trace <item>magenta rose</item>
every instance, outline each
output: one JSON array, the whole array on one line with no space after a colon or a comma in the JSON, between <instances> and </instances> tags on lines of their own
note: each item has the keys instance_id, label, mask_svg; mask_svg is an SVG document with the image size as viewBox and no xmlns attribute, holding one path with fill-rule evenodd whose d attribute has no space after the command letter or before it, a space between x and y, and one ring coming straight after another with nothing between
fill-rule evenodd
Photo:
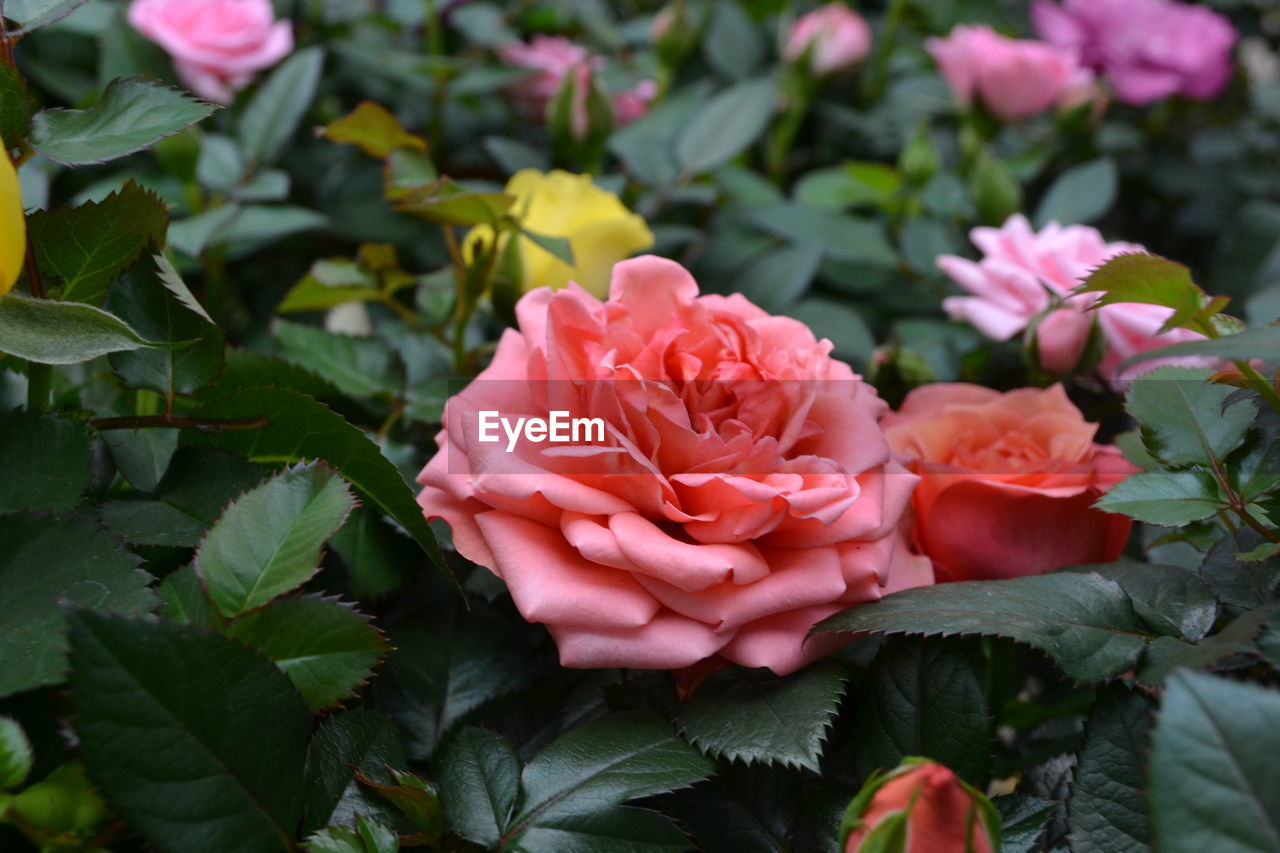
<instances>
[{"instance_id":1,"label":"magenta rose","mask_svg":"<svg viewBox=\"0 0 1280 853\"><path fill-rule=\"evenodd\" d=\"M179 77L192 92L212 102L229 103L237 92L249 84L255 73L273 65L293 49L293 35L290 21L276 21L270 0L134 0L127 16L133 27L166 50L172 58Z\"/></svg>"},{"instance_id":2,"label":"magenta rose","mask_svg":"<svg viewBox=\"0 0 1280 853\"><path fill-rule=\"evenodd\" d=\"M1031 13L1038 32L1046 41L1080 52L1083 63L1106 75L1119 100L1139 106L1177 93L1201 101L1216 97L1228 83L1232 73L1232 52L1238 35L1225 17L1203 6L1163 0L1066 0L1061 5L1045 0L1037 0Z\"/></svg>"},{"instance_id":3,"label":"magenta rose","mask_svg":"<svg viewBox=\"0 0 1280 853\"><path fill-rule=\"evenodd\" d=\"M788 674L842 642L834 636L807 638L813 624L855 603L877 599L887 591L932 582L931 566L900 548L897 528L917 479L894 461L878 422L887 406L800 321L769 315L740 296L700 295L693 277L675 262L646 256L616 265L608 301L602 302L577 286L531 291L517 305L518 328L505 331L491 365L447 404L439 451L418 477L424 514L449 522L458 552L502 577L523 617L548 625L564 666L678 669L716 660ZM483 441L483 419L545 418L557 410L576 420L600 419L599 434L587 430L571 443L544 442L526 430L521 441Z\"/></svg>"},{"instance_id":4,"label":"magenta rose","mask_svg":"<svg viewBox=\"0 0 1280 853\"><path fill-rule=\"evenodd\" d=\"M995 115L1004 121L1019 121L1055 106L1068 107L1081 102L1082 93L1088 93L1092 74L1080 65L1075 51L1042 42L1008 38L985 26L960 25L954 28L946 39L934 38L927 40L926 46L959 101L966 106L978 99Z\"/></svg>"}]
</instances>

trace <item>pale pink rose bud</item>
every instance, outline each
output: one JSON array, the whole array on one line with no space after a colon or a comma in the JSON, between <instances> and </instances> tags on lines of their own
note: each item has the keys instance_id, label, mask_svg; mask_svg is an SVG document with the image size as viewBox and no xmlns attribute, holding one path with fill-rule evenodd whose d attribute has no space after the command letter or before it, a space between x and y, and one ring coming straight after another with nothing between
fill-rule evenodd
<instances>
[{"instance_id":1,"label":"pale pink rose bud","mask_svg":"<svg viewBox=\"0 0 1280 853\"><path fill-rule=\"evenodd\" d=\"M1036 357L1042 369L1054 375L1064 375L1074 372L1082 357L1092 329L1092 316L1084 312L1076 305L1061 308L1048 314L1035 328Z\"/></svg>"},{"instance_id":2,"label":"pale pink rose bud","mask_svg":"<svg viewBox=\"0 0 1280 853\"><path fill-rule=\"evenodd\" d=\"M532 116L542 120L549 104L572 69L585 63L593 70L597 70L602 62L600 58L591 56L587 50L564 37L537 35L529 43L513 42L498 48L498 56L507 66L528 68L531 73L510 87L510 92Z\"/></svg>"},{"instance_id":3,"label":"pale pink rose bud","mask_svg":"<svg viewBox=\"0 0 1280 853\"><path fill-rule=\"evenodd\" d=\"M249 84L255 73L273 65L293 49L293 36L291 22L276 21L270 0L134 0L127 13L130 24L147 38L163 47L171 56L180 79L192 92L212 102L229 103L237 92Z\"/></svg>"},{"instance_id":4,"label":"pale pink rose bud","mask_svg":"<svg viewBox=\"0 0 1280 853\"><path fill-rule=\"evenodd\" d=\"M613 97L613 107L617 126L621 127L644 116L657 92L657 87L655 81L646 79L641 81L630 89L616 93Z\"/></svg>"},{"instance_id":5,"label":"pale pink rose bud","mask_svg":"<svg viewBox=\"0 0 1280 853\"><path fill-rule=\"evenodd\" d=\"M831 3L799 18L792 27L783 51L783 57L790 63L800 62L807 53L809 70L816 76L823 76L851 68L865 58L870 49L872 34L865 20L841 3Z\"/></svg>"},{"instance_id":6,"label":"pale pink rose bud","mask_svg":"<svg viewBox=\"0 0 1280 853\"><path fill-rule=\"evenodd\" d=\"M1087 70L1082 68L1073 50L1041 42L1008 38L985 26L956 26L946 39L931 38L925 44L959 101L966 106L978 99L995 115L1005 121L1020 121L1055 105L1068 93L1082 85L1089 77Z\"/></svg>"}]
</instances>

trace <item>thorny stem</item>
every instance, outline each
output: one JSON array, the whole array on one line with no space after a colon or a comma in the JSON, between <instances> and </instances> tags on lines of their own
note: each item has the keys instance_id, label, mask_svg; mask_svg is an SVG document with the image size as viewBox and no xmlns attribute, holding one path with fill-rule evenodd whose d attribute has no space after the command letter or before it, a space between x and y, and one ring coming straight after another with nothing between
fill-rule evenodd
<instances>
[{"instance_id":1,"label":"thorny stem","mask_svg":"<svg viewBox=\"0 0 1280 853\"><path fill-rule=\"evenodd\" d=\"M269 419L266 415L236 419L202 419L177 416L170 414L142 415L102 418L91 421L91 425L99 431L150 428L168 428L195 429L209 433L236 431L249 431L265 428L269 423Z\"/></svg>"}]
</instances>

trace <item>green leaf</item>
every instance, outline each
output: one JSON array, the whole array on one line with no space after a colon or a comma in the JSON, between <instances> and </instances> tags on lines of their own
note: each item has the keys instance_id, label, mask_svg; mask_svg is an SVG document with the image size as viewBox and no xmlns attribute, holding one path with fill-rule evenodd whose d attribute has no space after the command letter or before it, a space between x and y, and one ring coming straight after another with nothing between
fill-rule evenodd
<instances>
[{"instance_id":1,"label":"green leaf","mask_svg":"<svg viewBox=\"0 0 1280 853\"><path fill-rule=\"evenodd\" d=\"M1053 221L1066 225L1091 223L1106 214L1115 200L1118 184L1118 170L1111 158L1100 158L1073 167L1060 174L1045 194L1036 212L1035 221L1037 227L1041 228Z\"/></svg>"},{"instance_id":2,"label":"green leaf","mask_svg":"<svg viewBox=\"0 0 1280 853\"><path fill-rule=\"evenodd\" d=\"M49 109L36 114L32 121L30 144L37 152L53 161L70 166L100 163L139 151L211 115L217 108L213 105L192 99L180 91L140 78L131 78L112 81L95 104L84 110Z\"/></svg>"},{"instance_id":3,"label":"green leaf","mask_svg":"<svg viewBox=\"0 0 1280 853\"><path fill-rule=\"evenodd\" d=\"M888 164L869 162L850 162L840 166L825 168L807 173L798 181L793 192L795 201L805 206L843 210L849 207L868 207L881 208L890 204L902 186L902 177L898 170Z\"/></svg>"},{"instance_id":4,"label":"green leaf","mask_svg":"<svg viewBox=\"0 0 1280 853\"><path fill-rule=\"evenodd\" d=\"M30 101L25 82L16 69L4 64L0 64L0 138L14 140L26 136L29 123Z\"/></svg>"},{"instance_id":5,"label":"green leaf","mask_svg":"<svg viewBox=\"0 0 1280 853\"><path fill-rule=\"evenodd\" d=\"M356 709L338 714L319 726L308 745L305 775L307 781L302 822L303 832L332 824L354 827L357 813L394 822L397 811L377 796L366 792L356 779L356 771L374 778L388 777L387 767L404 766L406 759L394 726L389 718L366 710Z\"/></svg>"},{"instance_id":6,"label":"green leaf","mask_svg":"<svg viewBox=\"0 0 1280 853\"><path fill-rule=\"evenodd\" d=\"M319 84L323 62L323 53L317 46L296 51L275 69L260 87L241 115L238 125L238 133L244 156L249 163L259 165L272 162L282 151L292 137L315 96Z\"/></svg>"},{"instance_id":7,"label":"green leaf","mask_svg":"<svg viewBox=\"0 0 1280 853\"><path fill-rule=\"evenodd\" d=\"M221 629L223 620L214 607L195 570L193 565L187 565L169 574L159 586L157 592L164 603L160 613L173 622L189 623L200 627Z\"/></svg>"},{"instance_id":8,"label":"green leaf","mask_svg":"<svg viewBox=\"0 0 1280 853\"><path fill-rule=\"evenodd\" d=\"M1127 360L1124 365L1137 363L1148 359L1181 356L1214 356L1226 359L1248 361L1259 357L1274 361L1280 351L1280 324L1249 329L1237 333L1209 339L1190 341L1140 353Z\"/></svg>"},{"instance_id":9,"label":"green leaf","mask_svg":"<svg viewBox=\"0 0 1280 853\"><path fill-rule=\"evenodd\" d=\"M851 215L835 214L830 211L787 202L757 206L743 213L745 218L753 225L767 232L798 243L810 243L819 246L827 258L840 261L849 261L877 267L897 268L897 254L885 234L884 228L876 219Z\"/></svg>"},{"instance_id":10,"label":"green leaf","mask_svg":"<svg viewBox=\"0 0 1280 853\"><path fill-rule=\"evenodd\" d=\"M370 156L379 159L384 159L400 147L426 152L427 145L424 139L408 132L387 109L372 101L363 101L349 114L326 125L323 130L323 135L330 140L339 143L357 145Z\"/></svg>"},{"instance_id":11,"label":"green leaf","mask_svg":"<svg viewBox=\"0 0 1280 853\"><path fill-rule=\"evenodd\" d=\"M208 246L222 243L222 237L230 226L240 216L241 208L237 203L228 203L207 210L194 216L172 223L167 232L167 243L172 250L186 254L197 259Z\"/></svg>"},{"instance_id":12,"label":"green leaf","mask_svg":"<svg viewBox=\"0 0 1280 853\"><path fill-rule=\"evenodd\" d=\"M496 845L508 826L520 793L520 761L510 743L498 733L483 729L466 727L450 740L443 757L441 783L442 803L451 828L464 838L487 847Z\"/></svg>"},{"instance_id":13,"label":"green leaf","mask_svg":"<svg viewBox=\"0 0 1280 853\"><path fill-rule=\"evenodd\" d=\"M634 833L638 843L670 844L671 836L648 819L635 817L636 810L609 811L609 817L627 818L633 825L608 829L613 820L598 820L599 813L631 799L675 790L710 776L715 764L679 739L662 718L645 712L624 712L593 720L562 735L536 755L522 771L523 801L504 836L520 850L601 850L584 842L571 840L573 836L591 836L615 831L622 834L609 836L622 841Z\"/></svg>"},{"instance_id":14,"label":"green leaf","mask_svg":"<svg viewBox=\"0 0 1280 853\"><path fill-rule=\"evenodd\" d=\"M64 511L74 509L89 484L92 434L86 421L49 415L14 414L0 419L0 513L28 510Z\"/></svg>"},{"instance_id":15,"label":"green leaf","mask_svg":"<svg viewBox=\"0 0 1280 853\"><path fill-rule=\"evenodd\" d=\"M987 777L992 751L992 721L987 709L981 673L970 648L963 643L905 638L890 641L875 659L867 680L856 692L854 766L861 778L867 778L875 771L896 768L904 758L920 755L946 765L971 784L982 784Z\"/></svg>"},{"instance_id":16,"label":"green leaf","mask_svg":"<svg viewBox=\"0 0 1280 853\"><path fill-rule=\"evenodd\" d=\"M811 242L796 245L784 246L753 258L736 278L735 289L764 310L771 312L784 311L806 293L818 271L823 255L821 248Z\"/></svg>"},{"instance_id":17,"label":"green leaf","mask_svg":"<svg viewBox=\"0 0 1280 853\"><path fill-rule=\"evenodd\" d=\"M688 839L667 817L649 810L631 807L613 807L594 812L581 811L556 815L540 822L522 834L510 849L519 853L540 853L553 850L557 853L686 853L691 848Z\"/></svg>"},{"instance_id":18,"label":"green leaf","mask_svg":"<svg viewBox=\"0 0 1280 853\"><path fill-rule=\"evenodd\" d=\"M1209 586L1196 574L1180 567L1131 562L1112 563L1071 567L1068 571L1096 573L1117 582L1129 596L1136 612L1150 630L1162 634L1197 641L1204 637L1213 626L1218 616L1217 600Z\"/></svg>"},{"instance_id":19,"label":"green leaf","mask_svg":"<svg viewBox=\"0 0 1280 853\"><path fill-rule=\"evenodd\" d=\"M1061 573L993 581L956 582L899 591L878 602L857 605L820 623L814 630L879 634L1003 636L1034 647L1048 654L1070 679L1086 684L1109 680L1132 666L1145 646L1148 635L1119 585L1094 574Z\"/></svg>"},{"instance_id":20,"label":"green leaf","mask_svg":"<svg viewBox=\"0 0 1280 853\"><path fill-rule=\"evenodd\" d=\"M311 715L286 677L272 663L230 639L186 625L131 620L78 610L70 615L72 701L81 751L91 779L105 793L115 811L158 850L185 853L193 850L290 851L300 813L305 748L311 725Z\"/></svg>"},{"instance_id":21,"label":"green leaf","mask_svg":"<svg viewBox=\"0 0 1280 853\"><path fill-rule=\"evenodd\" d=\"M676 138L674 153L682 173L694 175L710 172L726 164L753 145L766 129L773 114L777 95L777 82L769 76L745 81L731 86L705 102Z\"/></svg>"},{"instance_id":22,"label":"green leaf","mask_svg":"<svg viewBox=\"0 0 1280 853\"><path fill-rule=\"evenodd\" d=\"M149 243L162 244L169 218L164 203L153 193L129 180L122 189L109 195L100 202L89 201L77 207L63 207L50 211L39 211L28 217L28 224L41 271L66 283L61 295L64 300L101 305L108 283L118 274L129 267Z\"/></svg>"},{"instance_id":23,"label":"green leaf","mask_svg":"<svg viewBox=\"0 0 1280 853\"><path fill-rule=\"evenodd\" d=\"M103 310L80 303L62 303L41 299L34 299L15 292L11 292L0 298L0 351L37 363L61 365L85 362L109 353L147 348L168 348L170 344L147 340L120 318Z\"/></svg>"},{"instance_id":24,"label":"green leaf","mask_svg":"<svg viewBox=\"0 0 1280 853\"><path fill-rule=\"evenodd\" d=\"M1141 521L1164 526L1177 526L1211 517L1225 505L1210 474L1196 470L1180 471L1152 471L1131 475L1111 489L1094 505L1098 508L1110 512L1122 513Z\"/></svg>"},{"instance_id":25,"label":"green leaf","mask_svg":"<svg viewBox=\"0 0 1280 853\"><path fill-rule=\"evenodd\" d=\"M1146 253L1130 253L1116 256L1091 273L1080 288L1080 292L1103 292L1098 305L1121 303L1140 303L1157 305L1173 309L1174 313L1165 323L1164 328L1179 326L1197 330L1197 320L1206 320L1226 305L1224 300L1210 300L1194 282L1187 267L1162 257Z\"/></svg>"},{"instance_id":26,"label":"green leaf","mask_svg":"<svg viewBox=\"0 0 1280 853\"><path fill-rule=\"evenodd\" d=\"M1212 668L1237 655L1255 656L1255 641L1277 608L1273 602L1241 614L1221 631L1197 643L1189 643L1170 637L1159 637L1150 644L1137 676L1139 682L1153 687L1161 685L1171 672L1180 667L1203 669Z\"/></svg>"},{"instance_id":27,"label":"green leaf","mask_svg":"<svg viewBox=\"0 0 1280 853\"><path fill-rule=\"evenodd\" d=\"M1200 567L1199 573L1224 605L1247 609L1280 599L1280 556L1256 562L1239 560L1237 555L1250 551L1268 541L1259 533L1251 529L1244 528L1233 534L1228 534L1211 548Z\"/></svg>"},{"instance_id":28,"label":"green leaf","mask_svg":"<svg viewBox=\"0 0 1280 853\"><path fill-rule=\"evenodd\" d=\"M510 210L515 201L515 197L504 192L473 192L444 176L432 183L396 195L399 210L436 224L464 226L486 225L497 227L498 220Z\"/></svg>"},{"instance_id":29,"label":"green leaf","mask_svg":"<svg viewBox=\"0 0 1280 853\"><path fill-rule=\"evenodd\" d=\"M1144 799L1143 762L1153 721L1151 703L1135 690L1116 684L1100 692L1085 728L1085 740L1079 758L1067 807L1072 853L1150 853L1150 834Z\"/></svg>"},{"instance_id":30,"label":"green leaf","mask_svg":"<svg viewBox=\"0 0 1280 853\"><path fill-rule=\"evenodd\" d=\"M308 311L325 310L350 301L367 301L381 299L382 295L376 275L353 260L347 259L330 259L315 262L306 276L290 290L277 308L277 312Z\"/></svg>"},{"instance_id":31,"label":"green leaf","mask_svg":"<svg viewBox=\"0 0 1280 853\"><path fill-rule=\"evenodd\" d=\"M156 490L177 448L179 429L128 429L102 431L100 435L120 473L131 486L138 491L150 493Z\"/></svg>"},{"instance_id":32,"label":"green leaf","mask_svg":"<svg viewBox=\"0 0 1280 853\"><path fill-rule=\"evenodd\" d=\"M2 4L4 17L18 24L17 28L9 29L8 33L11 38L29 33L63 19L89 0L7 0Z\"/></svg>"},{"instance_id":33,"label":"green leaf","mask_svg":"<svg viewBox=\"0 0 1280 853\"><path fill-rule=\"evenodd\" d=\"M845 790L817 786L801 789L801 775L791 768L721 763L714 778L661 798L654 804L692 833L694 848L705 853L770 853L801 848L791 846L791 838L796 835L803 805L815 834L822 843L802 849L833 850L839 846L835 838L840 816L849 798Z\"/></svg>"},{"instance_id":34,"label":"green leaf","mask_svg":"<svg viewBox=\"0 0 1280 853\"><path fill-rule=\"evenodd\" d=\"M1257 413L1256 403L1250 399L1225 408L1224 404L1235 389L1208 381L1213 370L1165 366L1137 378L1126 396L1126 408L1141 425L1144 442L1153 454L1169 465L1194 464L1210 466L1219 461L1241 444Z\"/></svg>"},{"instance_id":35,"label":"green leaf","mask_svg":"<svg viewBox=\"0 0 1280 853\"><path fill-rule=\"evenodd\" d=\"M170 399L177 395L190 395L214 382L223 369L225 343L221 332L190 292L178 274L160 254L142 259L112 284L106 307L148 338L175 343L193 341L191 345L178 349L120 352L110 355L111 366L127 387L155 391Z\"/></svg>"},{"instance_id":36,"label":"green leaf","mask_svg":"<svg viewBox=\"0 0 1280 853\"><path fill-rule=\"evenodd\" d=\"M397 469L364 434L322 404L307 396L278 388L251 387L232 391L196 409L191 416L199 418L230 418L264 416L269 418L268 427L257 431L210 433L185 432L183 442L235 450L252 460L275 463L300 461L305 458L322 459L337 468L344 478L359 490L364 498L403 526L449 579L454 580L445 565L430 528L411 490Z\"/></svg>"},{"instance_id":37,"label":"green leaf","mask_svg":"<svg viewBox=\"0 0 1280 853\"><path fill-rule=\"evenodd\" d=\"M702 45L703 53L710 67L719 74L733 80L741 80L752 74L764 59L765 49L764 41L751 18L738 3L731 0L717 0L712 7L709 24Z\"/></svg>"},{"instance_id":38,"label":"green leaf","mask_svg":"<svg viewBox=\"0 0 1280 853\"><path fill-rule=\"evenodd\" d=\"M275 662L290 678L313 710L329 708L355 695L355 691L371 677L373 668L389 648L381 633L367 616L335 598L301 596L281 599L237 617L227 626L227 634L256 649Z\"/></svg>"},{"instance_id":39,"label":"green leaf","mask_svg":"<svg viewBox=\"0 0 1280 853\"><path fill-rule=\"evenodd\" d=\"M229 617L257 608L302 584L318 570L324 544L343 523L356 502L345 482L328 465L310 464L284 470L233 502L205 536L196 554L196 568L218 610ZM261 626L268 633L279 621ZM318 639L312 634L304 638L312 644ZM336 627L331 620L327 626L331 631ZM289 638L276 638L287 644Z\"/></svg>"},{"instance_id":40,"label":"green leaf","mask_svg":"<svg viewBox=\"0 0 1280 853\"><path fill-rule=\"evenodd\" d=\"M363 601L378 599L411 583L419 569L420 553L411 540L388 525L379 514L364 507L358 507L331 541L331 547L342 559L348 569L352 594Z\"/></svg>"},{"instance_id":41,"label":"green leaf","mask_svg":"<svg viewBox=\"0 0 1280 853\"><path fill-rule=\"evenodd\" d=\"M129 613L144 613L155 605L155 596L148 587L151 577L138 569L139 559L119 548L119 540L98 531L94 526L68 518L10 515L0 517L0 611L0 696L62 681L66 662L63 605L68 604Z\"/></svg>"},{"instance_id":42,"label":"green leaf","mask_svg":"<svg viewBox=\"0 0 1280 853\"><path fill-rule=\"evenodd\" d=\"M344 393L357 398L393 394L403 388L404 378L394 358L394 353L384 340L372 337L364 338L332 333L321 329L278 319L273 324L274 334L288 360L326 378Z\"/></svg>"},{"instance_id":43,"label":"green leaf","mask_svg":"<svg viewBox=\"0 0 1280 853\"><path fill-rule=\"evenodd\" d=\"M380 783L368 778L362 773L356 776L360 784L377 792L381 797L394 804L415 827L426 840L436 841L444 834L445 826L442 808L438 793L433 785L415 774L393 769L389 772L395 781L391 783Z\"/></svg>"},{"instance_id":44,"label":"green leaf","mask_svg":"<svg viewBox=\"0 0 1280 853\"><path fill-rule=\"evenodd\" d=\"M1022 206L1022 187L1009 166L984 147L981 151L970 173L969 193L981 221L993 225L1005 222L1009 216L1019 211Z\"/></svg>"},{"instance_id":45,"label":"green leaf","mask_svg":"<svg viewBox=\"0 0 1280 853\"><path fill-rule=\"evenodd\" d=\"M1001 853L1030 853L1039 849L1036 843L1057 806L1056 802L1029 796L1011 794L993 798L992 805L997 809L1002 821Z\"/></svg>"},{"instance_id":46,"label":"green leaf","mask_svg":"<svg viewBox=\"0 0 1280 853\"><path fill-rule=\"evenodd\" d=\"M1162 853L1253 853L1280 849L1280 814L1273 806L1280 801L1280 769L1273 757L1280 752L1280 692L1206 675L1182 671L1171 676L1153 735L1147 778L1154 847Z\"/></svg>"},{"instance_id":47,"label":"green leaf","mask_svg":"<svg viewBox=\"0 0 1280 853\"><path fill-rule=\"evenodd\" d=\"M845 690L846 676L838 667L817 664L782 679L765 670L752 670L734 667L714 674L699 686L693 697L673 710L674 724L684 737L705 752L717 757L748 763L776 763L817 771L826 732L834 718Z\"/></svg>"},{"instance_id":48,"label":"green leaf","mask_svg":"<svg viewBox=\"0 0 1280 853\"><path fill-rule=\"evenodd\" d=\"M836 356L853 365L865 364L871 358L876 346L875 339L866 321L861 314L843 302L816 296L804 298L785 313L808 326L819 340L826 338L833 342Z\"/></svg>"},{"instance_id":49,"label":"green leaf","mask_svg":"<svg viewBox=\"0 0 1280 853\"><path fill-rule=\"evenodd\" d=\"M544 250L570 266L575 264L571 243L567 238L541 234L521 228L520 233Z\"/></svg>"},{"instance_id":50,"label":"green leaf","mask_svg":"<svg viewBox=\"0 0 1280 853\"><path fill-rule=\"evenodd\" d=\"M364 843L360 836L355 830L342 826L324 827L306 838L303 843L303 849L309 853L368 853Z\"/></svg>"},{"instance_id":51,"label":"green leaf","mask_svg":"<svg viewBox=\"0 0 1280 853\"><path fill-rule=\"evenodd\" d=\"M0 792L21 785L30 773L34 762L34 754L27 736L18 722L8 717L0 716Z\"/></svg>"},{"instance_id":52,"label":"green leaf","mask_svg":"<svg viewBox=\"0 0 1280 853\"><path fill-rule=\"evenodd\" d=\"M40 781L33 784L14 796L11 801L11 810L29 825L37 828L49 836L61 836L65 839L90 837L100 831L110 814L105 802L86 777L84 765L79 761L72 761L59 766Z\"/></svg>"}]
</instances>

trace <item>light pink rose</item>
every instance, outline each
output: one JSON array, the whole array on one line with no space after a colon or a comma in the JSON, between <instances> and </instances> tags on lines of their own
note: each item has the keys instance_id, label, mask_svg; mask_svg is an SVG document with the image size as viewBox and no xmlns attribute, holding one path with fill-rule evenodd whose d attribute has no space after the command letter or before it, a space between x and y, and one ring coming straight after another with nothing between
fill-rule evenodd
<instances>
[{"instance_id":1,"label":"light pink rose","mask_svg":"<svg viewBox=\"0 0 1280 853\"><path fill-rule=\"evenodd\" d=\"M1086 65L1106 75L1120 101L1141 105L1178 93L1203 101L1217 96L1228 83L1232 73L1232 51L1238 35L1225 17L1203 6L1162 0L1067 0L1061 5L1045 0L1037 0L1031 12L1037 31L1047 41L1079 52Z\"/></svg>"},{"instance_id":2,"label":"light pink rose","mask_svg":"<svg viewBox=\"0 0 1280 853\"><path fill-rule=\"evenodd\" d=\"M224 104L232 101L236 93L250 83L255 73L273 65L293 49L292 24L288 21L276 21L270 0L134 0L129 9L128 18L131 25L170 54L179 77L192 92L209 101Z\"/></svg>"},{"instance_id":3,"label":"light pink rose","mask_svg":"<svg viewBox=\"0 0 1280 853\"><path fill-rule=\"evenodd\" d=\"M646 79L641 81L631 88L617 93L613 96L613 103L616 125L620 127L639 119L647 113L650 104L658 92L656 84L653 80Z\"/></svg>"},{"instance_id":4,"label":"light pink rose","mask_svg":"<svg viewBox=\"0 0 1280 853\"><path fill-rule=\"evenodd\" d=\"M770 316L741 296L700 295L693 277L675 262L648 256L616 264L606 303L577 287L532 290L517 305L518 328L505 331L491 365L447 406L437 454L418 476L425 515L449 522L457 551L501 576L525 619L547 624L566 667L682 669L714 658L788 674L842 643L837 635L806 638L813 624L857 602L875 600L888 591L932 582L931 565L900 548L897 528L916 480L893 460L878 421L887 407L848 366L829 357L833 345L793 319ZM604 442L557 444L520 441L514 446L479 441L479 412L546 418L554 410L604 419Z\"/></svg>"},{"instance_id":5,"label":"light pink rose","mask_svg":"<svg viewBox=\"0 0 1280 853\"><path fill-rule=\"evenodd\" d=\"M1101 296L1095 293L1069 296L1092 271L1116 255L1146 251L1139 245L1119 242L1107 243L1096 229L1079 225L1064 227L1052 222L1037 234L1023 215L1014 215L1000 228L981 227L971 230L971 239L984 255L978 262L955 256L938 257L938 266L970 295L945 298L942 306L953 319L967 321L991 339L1003 341L1023 332L1058 299L1061 306L1043 317L1037 331L1042 367L1057 373L1068 373L1079 359L1094 322L1098 324L1107 348L1098 370L1112 386L1122 390L1133 377L1169 360L1146 362L1121 372L1120 365L1134 354L1203 337L1184 328L1157 333L1173 311L1159 306L1135 303L1118 303L1087 311ZM1182 359L1173 363L1204 363Z\"/></svg>"},{"instance_id":6,"label":"light pink rose","mask_svg":"<svg viewBox=\"0 0 1280 853\"><path fill-rule=\"evenodd\" d=\"M562 36L535 35L528 43L514 42L501 46L498 50L499 57L505 65L530 69L532 73L516 82L510 89L513 96L524 105L531 115L540 120L545 117L547 105L557 92L564 80L576 66L584 65L592 71L598 71L604 61L599 57L594 57L583 47Z\"/></svg>"},{"instance_id":7,"label":"light pink rose","mask_svg":"<svg viewBox=\"0 0 1280 853\"><path fill-rule=\"evenodd\" d=\"M948 37L927 39L926 46L958 99L967 106L977 98L996 116L1006 121L1018 121L1055 106L1079 101L1080 93L1091 80L1092 74L1081 66L1074 50L1041 42L1007 38L984 26L961 25L954 28Z\"/></svg>"},{"instance_id":8,"label":"light pink rose","mask_svg":"<svg viewBox=\"0 0 1280 853\"><path fill-rule=\"evenodd\" d=\"M783 57L789 62L799 62L809 50L809 67L813 74L821 76L845 70L852 67L865 58L870 49L872 36L871 31L864 19L843 4L838 2L826 5L799 18L792 27L783 50Z\"/></svg>"}]
</instances>

